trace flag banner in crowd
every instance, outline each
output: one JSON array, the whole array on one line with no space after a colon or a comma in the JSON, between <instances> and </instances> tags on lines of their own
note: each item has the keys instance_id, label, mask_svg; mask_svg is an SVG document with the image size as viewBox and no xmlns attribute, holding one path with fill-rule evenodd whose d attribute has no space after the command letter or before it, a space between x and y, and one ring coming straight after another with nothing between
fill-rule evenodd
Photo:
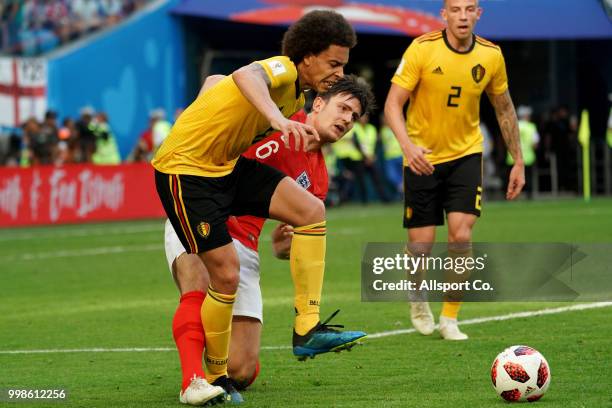
<instances>
[{"instance_id":1,"label":"flag banner in crowd","mask_svg":"<svg viewBox=\"0 0 612 408\"><path fill-rule=\"evenodd\" d=\"M47 108L47 63L45 59L25 58L12 58L0 57L0 125L9 126L18 126L31 117L42 119Z\"/></svg>"}]
</instances>

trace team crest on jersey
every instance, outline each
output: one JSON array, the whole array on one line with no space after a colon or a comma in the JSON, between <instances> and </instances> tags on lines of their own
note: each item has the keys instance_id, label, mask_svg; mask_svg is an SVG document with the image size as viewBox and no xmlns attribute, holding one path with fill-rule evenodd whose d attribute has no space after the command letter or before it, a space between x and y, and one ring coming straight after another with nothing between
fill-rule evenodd
<instances>
[{"instance_id":1,"label":"team crest on jersey","mask_svg":"<svg viewBox=\"0 0 612 408\"><path fill-rule=\"evenodd\" d=\"M296 182L302 187L305 189L308 189L311 185L311 183L306 172L307 171L303 171L296 179Z\"/></svg>"},{"instance_id":2,"label":"team crest on jersey","mask_svg":"<svg viewBox=\"0 0 612 408\"><path fill-rule=\"evenodd\" d=\"M472 68L472 76L474 80L476 83L480 83L483 79L485 75L486 71L484 67L482 65L478 64Z\"/></svg>"},{"instance_id":3,"label":"team crest on jersey","mask_svg":"<svg viewBox=\"0 0 612 408\"><path fill-rule=\"evenodd\" d=\"M209 226L211 225L205 222L200 222L197 227L197 230L198 234L204 238L206 238L209 236L211 227Z\"/></svg>"}]
</instances>

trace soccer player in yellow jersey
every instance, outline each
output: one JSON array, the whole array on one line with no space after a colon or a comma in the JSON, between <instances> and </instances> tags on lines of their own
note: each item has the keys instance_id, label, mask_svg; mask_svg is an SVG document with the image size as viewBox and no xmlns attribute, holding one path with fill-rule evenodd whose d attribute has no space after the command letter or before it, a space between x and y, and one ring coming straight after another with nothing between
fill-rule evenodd
<instances>
[{"instance_id":1,"label":"soccer player in yellow jersey","mask_svg":"<svg viewBox=\"0 0 612 408\"><path fill-rule=\"evenodd\" d=\"M525 182L523 159L521 153L516 113L509 93L504 58L499 47L473 33L475 25L482 13L478 0L445 0L440 14L446 23L446 29L429 33L415 39L404 54L393 78L385 105L386 120L398 139L404 154L404 173L405 195L404 227L408 228L408 251L413 255L428 254L435 240L435 227L444 224L444 212L447 218L449 250L451 256L463 257L471 255L472 230L481 211L482 177L482 136L479 130L479 104L482 93L486 92L494 108L507 147L514 160L506 196L511 201L520 194ZM446 296L441 313L439 330L445 340L464 340L469 337L458 329L457 321L461 296ZM427 302L422 299L411 303L411 320L416 329L427 336L435 330L433 316ZM402 108L410 100L406 116Z\"/></svg>"},{"instance_id":2,"label":"soccer player in yellow jersey","mask_svg":"<svg viewBox=\"0 0 612 408\"><path fill-rule=\"evenodd\" d=\"M295 289L294 352L310 346L333 351L352 340L320 323L319 312L325 260L325 210L322 202L299 186L293 179L266 165L240 156L250 145L276 130L282 132L287 146L293 139L295 148L304 148L312 139L319 140L316 130L307 124L287 119L304 105L304 90L324 91L343 75L343 68L348 61L349 51L356 43L355 31L340 14L332 11L314 11L305 15L288 29L283 38L283 55L255 62L238 70L199 95L179 118L153 160L157 190L167 215L187 252L199 254L210 275L210 284L201 311L206 347L205 352L206 378L212 387L204 381L199 382L207 395L200 403L215 402L221 397L219 385L238 403L242 400L227 378L227 365L233 306L239 279L238 257L226 224L229 215L250 215L275 219L295 227L290 256L290 267Z\"/></svg>"}]
</instances>

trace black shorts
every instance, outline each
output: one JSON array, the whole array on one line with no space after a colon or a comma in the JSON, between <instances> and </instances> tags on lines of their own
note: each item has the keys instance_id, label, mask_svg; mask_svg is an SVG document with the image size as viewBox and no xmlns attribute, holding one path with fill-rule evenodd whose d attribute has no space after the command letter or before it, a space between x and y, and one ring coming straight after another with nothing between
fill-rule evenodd
<instances>
[{"instance_id":1,"label":"black shorts","mask_svg":"<svg viewBox=\"0 0 612 408\"><path fill-rule=\"evenodd\" d=\"M187 253L198 253L214 249L233 242L225 223L230 215L252 215L268 219L271 199L276 187L286 175L278 170L255 160L240 157L231 173L222 177L205 177L189 175L179 175L167 174L155 171L156 188L166 213Z\"/></svg>"},{"instance_id":2,"label":"black shorts","mask_svg":"<svg viewBox=\"0 0 612 408\"><path fill-rule=\"evenodd\" d=\"M481 211L482 179L482 154L477 153L462 157L458 159L443 163L434 165L435 170L433 174L419 176L412 172L408 167L404 167L404 220L403 224L405 228L444 225L444 212L459 212L473 214L480 217Z\"/></svg>"}]
</instances>

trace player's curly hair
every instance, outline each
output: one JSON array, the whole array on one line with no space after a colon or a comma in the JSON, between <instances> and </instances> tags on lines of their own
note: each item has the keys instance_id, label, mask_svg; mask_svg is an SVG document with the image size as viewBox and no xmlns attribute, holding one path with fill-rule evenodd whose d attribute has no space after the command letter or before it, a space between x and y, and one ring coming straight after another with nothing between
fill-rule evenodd
<instances>
[{"instance_id":1,"label":"player's curly hair","mask_svg":"<svg viewBox=\"0 0 612 408\"><path fill-rule=\"evenodd\" d=\"M324 92L318 94L317 96L321 97L327 102L333 96L341 94L349 94L356 98L360 102L361 108L361 116L372 113L376 108L375 98L369 84L364 79L354 75L345 75L339 79L329 88Z\"/></svg>"},{"instance_id":2,"label":"player's curly hair","mask_svg":"<svg viewBox=\"0 0 612 408\"><path fill-rule=\"evenodd\" d=\"M332 45L353 48L357 43L355 31L345 18L340 14L336 12L327 10L316 10L306 14L292 25L289 28L284 34L282 42L282 54L289 57L296 64L300 63L308 54L317 55L324 51Z\"/></svg>"}]
</instances>

